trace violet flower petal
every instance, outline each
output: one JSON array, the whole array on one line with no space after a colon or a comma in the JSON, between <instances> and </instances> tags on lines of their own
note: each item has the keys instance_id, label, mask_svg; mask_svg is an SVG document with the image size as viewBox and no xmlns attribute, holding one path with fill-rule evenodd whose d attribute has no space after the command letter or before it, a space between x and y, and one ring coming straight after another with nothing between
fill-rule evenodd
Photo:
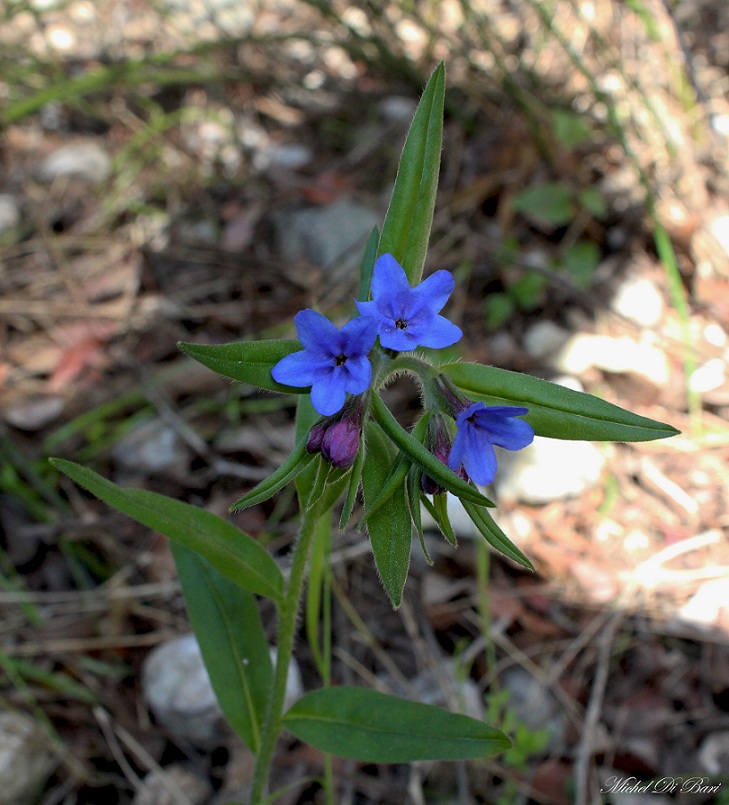
<instances>
[{"instance_id":1,"label":"violet flower petal","mask_svg":"<svg viewBox=\"0 0 729 805\"><path fill-rule=\"evenodd\" d=\"M375 319L382 346L397 351L410 351L419 346L438 348L450 346L461 338L462 333L460 329L438 314L454 289L454 280L449 272L442 270L436 272L414 288L410 288L405 271L390 253L378 257L373 270L372 285L372 302L355 302L362 316Z\"/></svg>"}]
</instances>

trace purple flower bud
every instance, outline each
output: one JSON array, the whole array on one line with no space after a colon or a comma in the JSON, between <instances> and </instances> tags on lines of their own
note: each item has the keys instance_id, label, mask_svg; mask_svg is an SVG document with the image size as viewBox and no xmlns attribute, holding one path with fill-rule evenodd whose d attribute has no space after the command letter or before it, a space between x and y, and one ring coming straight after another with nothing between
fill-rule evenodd
<instances>
[{"instance_id":1,"label":"purple flower bud","mask_svg":"<svg viewBox=\"0 0 729 805\"><path fill-rule=\"evenodd\" d=\"M421 477L421 487L424 493L430 495L435 495L444 491L444 488L428 475L423 474Z\"/></svg>"},{"instance_id":2,"label":"purple flower bud","mask_svg":"<svg viewBox=\"0 0 729 805\"><path fill-rule=\"evenodd\" d=\"M321 451L322 443L329 423L325 420L316 423L310 430L306 446L307 453L316 453Z\"/></svg>"},{"instance_id":3,"label":"purple flower bud","mask_svg":"<svg viewBox=\"0 0 729 805\"><path fill-rule=\"evenodd\" d=\"M444 420L440 415L433 414L428 424L428 449L447 467L452 445L450 433ZM421 474L421 489L427 494L433 495L442 493L445 489L429 475ZM468 480L462 468L456 473L465 480Z\"/></svg>"},{"instance_id":4,"label":"purple flower bud","mask_svg":"<svg viewBox=\"0 0 729 805\"><path fill-rule=\"evenodd\" d=\"M349 419L344 418L327 427L321 445L322 455L337 468L345 469L353 465L359 449L360 430L358 425Z\"/></svg>"},{"instance_id":5,"label":"purple flower bud","mask_svg":"<svg viewBox=\"0 0 729 805\"><path fill-rule=\"evenodd\" d=\"M441 405L441 409L455 419L464 411L472 405L473 401L460 392L453 384L447 376L440 374L435 378L434 389L439 399Z\"/></svg>"}]
</instances>

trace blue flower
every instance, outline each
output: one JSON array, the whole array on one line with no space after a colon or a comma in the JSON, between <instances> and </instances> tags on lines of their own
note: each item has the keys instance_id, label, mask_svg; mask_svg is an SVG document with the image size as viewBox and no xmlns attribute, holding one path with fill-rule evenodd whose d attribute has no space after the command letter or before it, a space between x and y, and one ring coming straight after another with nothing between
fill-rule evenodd
<instances>
[{"instance_id":1,"label":"blue flower","mask_svg":"<svg viewBox=\"0 0 729 805\"><path fill-rule=\"evenodd\" d=\"M321 314L311 309L307 309L298 313L294 319L299 339L304 349L286 356L273 367L271 373L276 382L297 387L311 386L311 401L318 414L329 416L339 411L345 405L346 393L357 394L364 392L371 384L372 368L367 356L377 338L377 330L372 320L360 317L354 319L339 329Z\"/></svg>"},{"instance_id":2,"label":"blue flower","mask_svg":"<svg viewBox=\"0 0 729 805\"><path fill-rule=\"evenodd\" d=\"M404 270L391 254L387 253L380 256L375 263L372 280L372 301L355 301L361 316L373 318L376 322L381 346L397 351L410 351L419 346L434 348L442 348L452 345L462 337L462 332L458 327L439 314L453 290L455 284L452 275L447 270L439 270L415 287L411 288Z\"/></svg>"},{"instance_id":3,"label":"blue flower","mask_svg":"<svg viewBox=\"0 0 729 805\"><path fill-rule=\"evenodd\" d=\"M461 412L456 419L457 431L447 464L454 471L458 471L463 465L469 477L476 483L484 487L492 482L496 474L497 462L494 445L511 450L518 450L530 445L534 437L534 431L526 421L515 419L528 413L528 408L511 406L487 406L482 402L476 402Z\"/></svg>"}]
</instances>

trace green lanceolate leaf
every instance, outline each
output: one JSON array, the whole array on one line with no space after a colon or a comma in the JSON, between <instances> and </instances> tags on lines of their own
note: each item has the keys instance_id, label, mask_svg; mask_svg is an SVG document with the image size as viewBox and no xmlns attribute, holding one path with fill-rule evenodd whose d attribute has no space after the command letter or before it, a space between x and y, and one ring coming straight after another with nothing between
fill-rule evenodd
<instances>
[{"instance_id":1,"label":"green lanceolate leaf","mask_svg":"<svg viewBox=\"0 0 729 805\"><path fill-rule=\"evenodd\" d=\"M471 363L452 363L439 368L459 388L476 398L494 404L524 406L529 407L529 413L524 417L532 426L538 435L568 440L621 441L629 442L654 440L676 435L679 431L669 425L635 414L587 393L578 392L535 377L498 368Z\"/></svg>"},{"instance_id":2,"label":"green lanceolate leaf","mask_svg":"<svg viewBox=\"0 0 729 805\"><path fill-rule=\"evenodd\" d=\"M390 252L403 267L411 284L416 285L421 279L431 228L438 184L443 132L443 114L445 91L445 68L442 62L434 71L423 93L404 146L399 165L394 189L383 227L377 254Z\"/></svg>"},{"instance_id":3,"label":"green lanceolate leaf","mask_svg":"<svg viewBox=\"0 0 729 805\"><path fill-rule=\"evenodd\" d=\"M426 495L422 495L421 499L424 506L435 522L437 526L445 538L453 547L457 547L457 539L450 521L447 509L447 496L444 492L433 496L432 503Z\"/></svg>"},{"instance_id":4,"label":"green lanceolate leaf","mask_svg":"<svg viewBox=\"0 0 729 805\"><path fill-rule=\"evenodd\" d=\"M407 455L401 451L398 455L389 477L377 498L368 505L366 513L361 523L363 527L368 518L377 512L380 508L386 504L392 494L401 487L406 475L412 466L412 462ZM411 435L421 444L427 430L428 417L423 415L413 428Z\"/></svg>"},{"instance_id":5,"label":"green lanceolate leaf","mask_svg":"<svg viewBox=\"0 0 729 805\"><path fill-rule=\"evenodd\" d=\"M311 454L306 451L306 439L302 439L287 460L270 475L232 505L230 511L235 512L260 503L270 498L298 476L315 458L315 454Z\"/></svg>"},{"instance_id":6,"label":"green lanceolate leaf","mask_svg":"<svg viewBox=\"0 0 729 805\"><path fill-rule=\"evenodd\" d=\"M317 464L317 473L315 482L312 488L304 511L309 511L321 500L329 483L340 479L343 474L341 470L334 468L332 464L319 455Z\"/></svg>"},{"instance_id":7,"label":"green lanceolate leaf","mask_svg":"<svg viewBox=\"0 0 729 805\"><path fill-rule=\"evenodd\" d=\"M332 508L341 497L349 481L351 470L345 471L334 468L328 479L322 494L316 504L320 512L325 512Z\"/></svg>"},{"instance_id":8,"label":"green lanceolate leaf","mask_svg":"<svg viewBox=\"0 0 729 805\"><path fill-rule=\"evenodd\" d=\"M369 237L360 266L360 279L357 299L363 301L370 299L370 294L371 280L376 259L379 239L379 232L376 226Z\"/></svg>"},{"instance_id":9,"label":"green lanceolate leaf","mask_svg":"<svg viewBox=\"0 0 729 805\"><path fill-rule=\"evenodd\" d=\"M50 459L51 463L77 483L111 506L146 526L199 553L232 582L250 591L270 598L279 605L283 592L283 577L275 561L259 543L227 521L207 511L147 490L123 488L84 467L64 459Z\"/></svg>"},{"instance_id":10,"label":"green lanceolate leaf","mask_svg":"<svg viewBox=\"0 0 729 805\"><path fill-rule=\"evenodd\" d=\"M527 569L533 571L534 567L530 561L504 533L495 522L488 511L480 507L476 507L469 503L463 502L464 509L487 542L498 551Z\"/></svg>"},{"instance_id":11,"label":"green lanceolate leaf","mask_svg":"<svg viewBox=\"0 0 729 805\"><path fill-rule=\"evenodd\" d=\"M284 357L303 348L297 340L279 340L247 341L216 345L194 344L182 342L178 344L179 348L195 360L222 375L264 389L286 393L308 393L310 389L289 386L277 383L271 375L272 368Z\"/></svg>"},{"instance_id":12,"label":"green lanceolate leaf","mask_svg":"<svg viewBox=\"0 0 729 805\"><path fill-rule=\"evenodd\" d=\"M452 713L434 706L415 702L363 688L341 686L316 690L302 697L284 716L284 726L299 739L325 752L367 763L403 763L421 760L454 760L484 757L504 751L512 745L509 738L500 731L468 716Z\"/></svg>"},{"instance_id":13,"label":"green lanceolate leaf","mask_svg":"<svg viewBox=\"0 0 729 805\"><path fill-rule=\"evenodd\" d=\"M394 607L399 607L409 567L412 536L412 526L404 489L404 482L401 482L399 489L392 494L387 506L368 518L367 526L376 566L385 589ZM363 467L362 480L366 513L368 502L375 500L387 481L394 458L394 449L376 424L370 420L366 426L367 459Z\"/></svg>"},{"instance_id":14,"label":"green lanceolate leaf","mask_svg":"<svg viewBox=\"0 0 729 805\"><path fill-rule=\"evenodd\" d=\"M197 638L213 689L226 719L254 753L258 751L261 739L260 728L269 696L273 677L271 657L254 595L231 582L198 553L180 544L172 543L172 549L181 584L190 621Z\"/></svg>"},{"instance_id":15,"label":"green lanceolate leaf","mask_svg":"<svg viewBox=\"0 0 729 805\"><path fill-rule=\"evenodd\" d=\"M410 460L404 453L400 452L393 463L393 467L385 483L380 490L376 498L367 505L366 511L359 524L358 530L362 529L371 517L378 513L388 502L402 487L411 464Z\"/></svg>"},{"instance_id":16,"label":"green lanceolate leaf","mask_svg":"<svg viewBox=\"0 0 729 805\"><path fill-rule=\"evenodd\" d=\"M425 446L404 429L400 425L378 395L373 395L372 410L374 416L378 423L389 438L425 472L439 484L463 500L468 500L478 505L493 507L493 503L452 471L429 451Z\"/></svg>"},{"instance_id":17,"label":"green lanceolate leaf","mask_svg":"<svg viewBox=\"0 0 729 805\"><path fill-rule=\"evenodd\" d=\"M411 466L406 481L407 500L411 518L416 530L425 559L430 566L434 564L426 545L422 526L421 507L421 487L420 483L421 473L420 469L415 466Z\"/></svg>"},{"instance_id":18,"label":"green lanceolate leaf","mask_svg":"<svg viewBox=\"0 0 729 805\"><path fill-rule=\"evenodd\" d=\"M366 454L366 443L361 439L360 447L349 477L347 492L340 517L339 526L340 531L344 530L352 514L361 482L364 461Z\"/></svg>"}]
</instances>

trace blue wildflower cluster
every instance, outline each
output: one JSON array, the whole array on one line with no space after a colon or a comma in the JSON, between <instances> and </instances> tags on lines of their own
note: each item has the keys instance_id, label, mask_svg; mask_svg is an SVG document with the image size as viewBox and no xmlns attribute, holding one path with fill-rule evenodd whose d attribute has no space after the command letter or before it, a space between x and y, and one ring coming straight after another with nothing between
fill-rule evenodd
<instances>
[{"instance_id":1,"label":"blue wildflower cluster","mask_svg":"<svg viewBox=\"0 0 729 805\"><path fill-rule=\"evenodd\" d=\"M346 469L356 460L368 406L368 395L379 388L380 376L377 370L400 353L409 353L420 347L439 349L454 345L462 336L461 329L440 314L454 288L453 275L445 270L438 270L415 287L411 287L404 269L391 254L385 253L375 261L371 284L371 301L355 301L359 315L339 329L320 313L310 309L299 312L294 319L302 349L286 356L273 367L272 376L278 383L301 388L310 387L313 407L323 418L312 427L306 446L308 452L319 452L335 467ZM408 368L416 374L424 388L424 398L430 417L426 445L437 458L464 479L486 486L494 480L497 466L494 445L515 451L532 443L534 433L530 425L519 418L529 412L527 408L510 406L490 406L467 399L425 361L412 361ZM432 479L423 474L420 485L427 494L436 494L444 490ZM455 420L455 439L451 434L449 419Z\"/></svg>"}]
</instances>

